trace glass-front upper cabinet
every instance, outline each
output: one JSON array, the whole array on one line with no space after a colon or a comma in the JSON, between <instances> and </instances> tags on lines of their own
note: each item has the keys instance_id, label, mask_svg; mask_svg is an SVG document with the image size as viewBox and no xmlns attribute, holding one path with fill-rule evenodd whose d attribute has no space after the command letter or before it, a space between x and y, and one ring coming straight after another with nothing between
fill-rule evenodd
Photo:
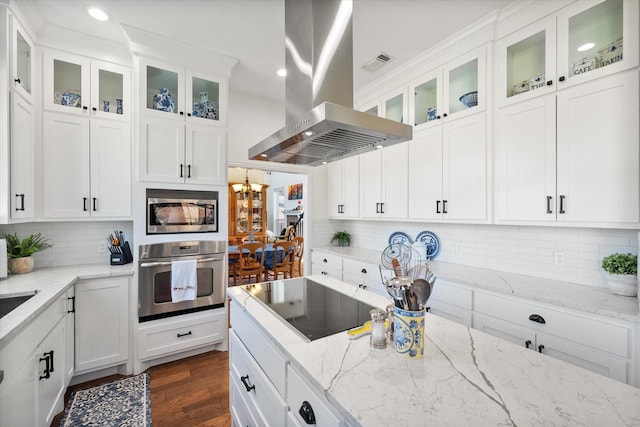
<instances>
[{"instance_id":1,"label":"glass-front upper cabinet","mask_svg":"<svg viewBox=\"0 0 640 427\"><path fill-rule=\"evenodd\" d=\"M635 0L606 0L602 1L583 1L577 2L560 11L558 15L558 77L560 86L579 83L633 67L638 66L639 2Z\"/></svg>"},{"instance_id":2,"label":"glass-front upper cabinet","mask_svg":"<svg viewBox=\"0 0 640 427\"><path fill-rule=\"evenodd\" d=\"M11 60L12 78L15 90L21 93L27 100L31 100L32 91L33 43L26 32L14 18L12 21L12 45Z\"/></svg>"},{"instance_id":3,"label":"glass-front upper cabinet","mask_svg":"<svg viewBox=\"0 0 640 427\"><path fill-rule=\"evenodd\" d=\"M499 40L496 45L498 59L497 63L498 85L497 90L499 107L518 101L548 93L555 90L556 74L556 63L555 48L556 44L555 17L551 16Z\"/></svg>"},{"instance_id":4,"label":"glass-front upper cabinet","mask_svg":"<svg viewBox=\"0 0 640 427\"><path fill-rule=\"evenodd\" d=\"M412 113L414 126L430 126L452 119L464 117L484 110L486 103L486 48L483 47L459 57L440 68L435 69L414 80L411 85L412 93L409 104L409 108Z\"/></svg>"},{"instance_id":5,"label":"glass-front upper cabinet","mask_svg":"<svg viewBox=\"0 0 640 427\"><path fill-rule=\"evenodd\" d=\"M99 62L95 62L91 64L91 108L93 116L123 120L129 120L131 112L132 104L130 97L131 89L131 75L129 70L115 64Z\"/></svg>"},{"instance_id":6,"label":"glass-front upper cabinet","mask_svg":"<svg viewBox=\"0 0 640 427\"><path fill-rule=\"evenodd\" d=\"M381 101L378 99L372 101L364 103L365 104L359 105L357 109L366 113L371 114L375 116L380 116L382 110L381 105Z\"/></svg>"},{"instance_id":7,"label":"glass-front upper cabinet","mask_svg":"<svg viewBox=\"0 0 640 427\"><path fill-rule=\"evenodd\" d=\"M402 123L405 123L407 118L406 87L402 87L391 91L382 96L380 106L381 108L379 116Z\"/></svg>"},{"instance_id":8,"label":"glass-front upper cabinet","mask_svg":"<svg viewBox=\"0 0 640 427\"><path fill-rule=\"evenodd\" d=\"M86 58L58 51L46 50L44 56L44 79L43 104L45 108L51 110L88 116L90 100L90 61Z\"/></svg>"},{"instance_id":9,"label":"glass-front upper cabinet","mask_svg":"<svg viewBox=\"0 0 640 427\"><path fill-rule=\"evenodd\" d=\"M496 44L498 75L498 105L502 106L552 92L557 89L577 84L630 68L638 66L639 1L634 0L585 0L571 4L552 15L498 40Z\"/></svg>"},{"instance_id":10,"label":"glass-front upper cabinet","mask_svg":"<svg viewBox=\"0 0 640 427\"><path fill-rule=\"evenodd\" d=\"M141 86L144 111L148 113L162 117L174 117L202 123L220 123L222 114L221 106L226 104L226 93L220 79L212 76L197 74L168 63L147 62L141 59L142 82Z\"/></svg>"}]
</instances>

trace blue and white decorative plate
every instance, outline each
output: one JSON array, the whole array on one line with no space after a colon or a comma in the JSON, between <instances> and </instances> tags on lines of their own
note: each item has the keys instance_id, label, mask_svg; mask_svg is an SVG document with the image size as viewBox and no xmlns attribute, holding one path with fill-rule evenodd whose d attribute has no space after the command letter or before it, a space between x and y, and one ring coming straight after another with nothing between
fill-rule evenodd
<instances>
[{"instance_id":1,"label":"blue and white decorative plate","mask_svg":"<svg viewBox=\"0 0 640 427\"><path fill-rule=\"evenodd\" d=\"M416 242L423 242L426 247L426 256L431 259L436 256L439 250L439 241L437 237L433 232L429 231L423 231L418 234L416 238Z\"/></svg>"},{"instance_id":2,"label":"blue and white decorative plate","mask_svg":"<svg viewBox=\"0 0 640 427\"><path fill-rule=\"evenodd\" d=\"M389 237L388 241L389 245L401 243L400 244L412 245L413 241L406 233L398 231L392 233Z\"/></svg>"}]
</instances>

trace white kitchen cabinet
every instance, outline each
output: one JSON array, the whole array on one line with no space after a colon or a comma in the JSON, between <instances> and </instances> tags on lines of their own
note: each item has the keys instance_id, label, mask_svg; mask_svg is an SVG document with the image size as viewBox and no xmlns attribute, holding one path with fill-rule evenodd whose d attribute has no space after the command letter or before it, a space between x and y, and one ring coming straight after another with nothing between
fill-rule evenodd
<instances>
[{"instance_id":1,"label":"white kitchen cabinet","mask_svg":"<svg viewBox=\"0 0 640 427\"><path fill-rule=\"evenodd\" d=\"M466 326L472 326L473 291L467 288L452 282L439 279L433 289L427 304L428 310L431 313L448 319Z\"/></svg>"},{"instance_id":2,"label":"white kitchen cabinet","mask_svg":"<svg viewBox=\"0 0 640 427\"><path fill-rule=\"evenodd\" d=\"M546 17L501 38L496 42L497 64L497 100L500 107L554 92L558 90L638 66L638 2L622 0L596 0L576 2ZM502 32L499 25L498 36Z\"/></svg>"},{"instance_id":3,"label":"white kitchen cabinet","mask_svg":"<svg viewBox=\"0 0 640 427\"><path fill-rule=\"evenodd\" d=\"M561 222L583 225L611 225L636 227L640 217L640 154L637 142L639 137L637 118L640 111L638 97L629 97L628 93L639 93L638 71L629 71L609 76L499 109L498 113L496 170L497 182L497 221Z\"/></svg>"},{"instance_id":4,"label":"white kitchen cabinet","mask_svg":"<svg viewBox=\"0 0 640 427\"><path fill-rule=\"evenodd\" d=\"M342 257L315 249L312 252L312 256L311 260L312 264L311 269L313 275L323 275L333 277L339 280L342 280Z\"/></svg>"},{"instance_id":5,"label":"white kitchen cabinet","mask_svg":"<svg viewBox=\"0 0 640 427\"><path fill-rule=\"evenodd\" d=\"M26 219L33 218L34 214L34 122L33 105L15 90L11 93L10 148L10 217L14 219Z\"/></svg>"},{"instance_id":6,"label":"white kitchen cabinet","mask_svg":"<svg viewBox=\"0 0 640 427\"><path fill-rule=\"evenodd\" d=\"M75 286L75 370L77 374L114 366L125 363L129 357L129 278L125 277L114 278L79 281Z\"/></svg>"},{"instance_id":7,"label":"white kitchen cabinet","mask_svg":"<svg viewBox=\"0 0 640 427\"><path fill-rule=\"evenodd\" d=\"M487 203L488 187L486 116L483 112L437 126L428 127L416 132L413 140L409 142L409 216L413 219L448 221L488 221Z\"/></svg>"},{"instance_id":8,"label":"white kitchen cabinet","mask_svg":"<svg viewBox=\"0 0 640 427\"><path fill-rule=\"evenodd\" d=\"M409 97L409 105L415 130L427 127L438 126L455 119L462 118L485 110L487 94L486 87L486 47L481 47L424 74L410 83L410 92L413 96ZM467 98L472 101L465 104ZM463 94L468 96L463 98Z\"/></svg>"},{"instance_id":9,"label":"white kitchen cabinet","mask_svg":"<svg viewBox=\"0 0 640 427\"><path fill-rule=\"evenodd\" d=\"M30 324L7 344L0 352L0 363L5 377L0 385L0 426L26 426L41 427L50 425L54 415L61 411L64 403L66 351L66 325L63 308L67 305L65 293L40 313Z\"/></svg>"},{"instance_id":10,"label":"white kitchen cabinet","mask_svg":"<svg viewBox=\"0 0 640 427\"><path fill-rule=\"evenodd\" d=\"M624 322L614 322L599 318L570 312L566 310L558 310L544 304L534 303L511 297L476 291L474 297L473 328L494 335L539 352L615 379L624 382L633 382L631 364L633 359L631 351L632 335L635 326Z\"/></svg>"},{"instance_id":11,"label":"white kitchen cabinet","mask_svg":"<svg viewBox=\"0 0 640 427\"><path fill-rule=\"evenodd\" d=\"M359 193L360 187L359 182L359 156L355 156L327 164L327 205L329 218L342 219L359 218Z\"/></svg>"},{"instance_id":12,"label":"white kitchen cabinet","mask_svg":"<svg viewBox=\"0 0 640 427\"><path fill-rule=\"evenodd\" d=\"M380 150L376 150L360 155L360 218L369 218L401 219L407 217L408 211L408 175L407 171L408 157L408 143L400 143Z\"/></svg>"},{"instance_id":13,"label":"white kitchen cabinet","mask_svg":"<svg viewBox=\"0 0 640 427\"><path fill-rule=\"evenodd\" d=\"M65 387L68 386L75 373L75 285L71 285L66 292L66 302L63 311L64 311L66 327L66 358L64 380Z\"/></svg>"},{"instance_id":14,"label":"white kitchen cabinet","mask_svg":"<svg viewBox=\"0 0 640 427\"><path fill-rule=\"evenodd\" d=\"M227 331L227 318L223 309L216 309L192 313L175 317L140 323L138 329L138 356L140 360L149 360L224 341Z\"/></svg>"},{"instance_id":15,"label":"white kitchen cabinet","mask_svg":"<svg viewBox=\"0 0 640 427\"><path fill-rule=\"evenodd\" d=\"M132 103L131 94L131 74L128 68L114 64L50 49L44 51L43 105L46 110L95 118L107 118L120 121L130 121Z\"/></svg>"},{"instance_id":16,"label":"white kitchen cabinet","mask_svg":"<svg viewBox=\"0 0 640 427\"><path fill-rule=\"evenodd\" d=\"M385 297L389 295L386 290L381 275L380 270L378 265L347 258L343 258L342 263L342 280L347 283L351 284L360 288L369 290Z\"/></svg>"},{"instance_id":17,"label":"white kitchen cabinet","mask_svg":"<svg viewBox=\"0 0 640 427\"><path fill-rule=\"evenodd\" d=\"M33 104L32 94L33 96L33 58L34 44L29 34L17 19L15 15L11 15L10 24L11 32L10 59L11 68L10 79L12 83L13 92L21 95L29 104Z\"/></svg>"},{"instance_id":18,"label":"white kitchen cabinet","mask_svg":"<svg viewBox=\"0 0 640 427\"><path fill-rule=\"evenodd\" d=\"M49 218L118 217L126 218L131 216L131 144L130 125L125 122L97 119L89 119L69 114L45 112L43 119L43 184L44 216Z\"/></svg>"},{"instance_id":19,"label":"white kitchen cabinet","mask_svg":"<svg viewBox=\"0 0 640 427\"><path fill-rule=\"evenodd\" d=\"M405 123L408 116L408 101L406 85L386 92L381 96L363 104L358 107L358 110L374 115L382 117L402 123Z\"/></svg>"},{"instance_id":20,"label":"white kitchen cabinet","mask_svg":"<svg viewBox=\"0 0 640 427\"><path fill-rule=\"evenodd\" d=\"M178 121L162 120L154 117L140 119L140 179L146 181L195 184L222 185L226 184L226 131L219 128L191 123L182 123Z\"/></svg>"}]
</instances>

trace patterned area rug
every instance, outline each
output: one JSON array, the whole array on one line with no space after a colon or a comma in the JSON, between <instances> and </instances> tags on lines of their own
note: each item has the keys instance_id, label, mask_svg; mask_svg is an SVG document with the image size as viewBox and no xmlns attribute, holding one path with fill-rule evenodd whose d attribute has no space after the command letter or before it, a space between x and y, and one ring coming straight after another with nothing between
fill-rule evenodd
<instances>
[{"instance_id":1,"label":"patterned area rug","mask_svg":"<svg viewBox=\"0 0 640 427\"><path fill-rule=\"evenodd\" d=\"M138 375L91 388L74 392L71 396L59 427L94 426L115 426L144 427L151 426L150 391L150 381L148 372Z\"/></svg>"}]
</instances>

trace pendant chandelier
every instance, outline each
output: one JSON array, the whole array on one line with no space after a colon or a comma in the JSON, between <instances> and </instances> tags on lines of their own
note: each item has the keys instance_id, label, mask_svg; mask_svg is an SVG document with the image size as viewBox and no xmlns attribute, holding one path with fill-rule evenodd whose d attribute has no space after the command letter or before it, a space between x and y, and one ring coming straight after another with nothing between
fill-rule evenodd
<instances>
[{"instance_id":1,"label":"pendant chandelier","mask_svg":"<svg viewBox=\"0 0 640 427\"><path fill-rule=\"evenodd\" d=\"M248 168L246 172L245 182L241 184L233 184L232 187L235 192L239 192L247 196L252 192L258 192L262 190L262 184L253 184L249 182L248 173Z\"/></svg>"}]
</instances>

